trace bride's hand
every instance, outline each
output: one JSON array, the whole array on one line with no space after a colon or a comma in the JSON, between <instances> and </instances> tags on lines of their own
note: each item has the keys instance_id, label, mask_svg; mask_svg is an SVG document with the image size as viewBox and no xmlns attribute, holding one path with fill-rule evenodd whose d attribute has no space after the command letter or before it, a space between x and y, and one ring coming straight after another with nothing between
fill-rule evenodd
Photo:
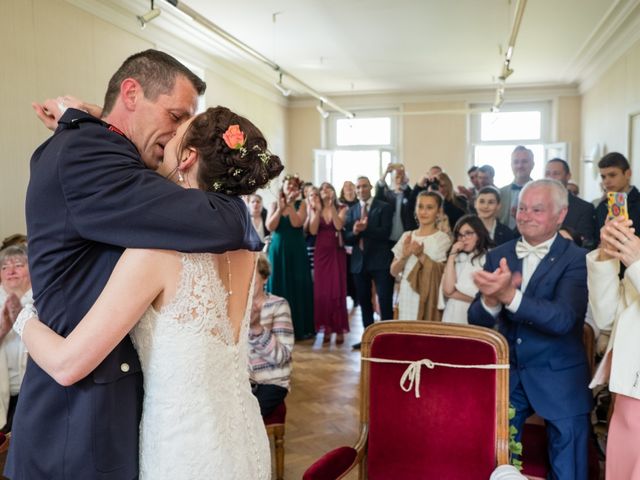
<instances>
[{"instance_id":1,"label":"bride's hand","mask_svg":"<svg viewBox=\"0 0 640 480\"><path fill-rule=\"evenodd\" d=\"M41 103L33 102L32 107L43 124L49 129L53 131L57 128L59 119L63 115L67 108L72 108L84 111L97 118L101 118L103 110L100 106L88 103L70 95L66 95L52 99L48 99Z\"/></svg>"},{"instance_id":2,"label":"bride's hand","mask_svg":"<svg viewBox=\"0 0 640 480\"><path fill-rule=\"evenodd\" d=\"M53 131L57 128L59 119L63 113L56 99L48 99L41 103L33 102L32 107L40 120L48 129Z\"/></svg>"}]
</instances>

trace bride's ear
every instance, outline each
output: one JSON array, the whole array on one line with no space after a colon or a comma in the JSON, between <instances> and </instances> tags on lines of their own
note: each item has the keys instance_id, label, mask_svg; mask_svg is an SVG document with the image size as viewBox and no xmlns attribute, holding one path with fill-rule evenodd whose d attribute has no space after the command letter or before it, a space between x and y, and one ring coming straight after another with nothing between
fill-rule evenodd
<instances>
[{"instance_id":1,"label":"bride's ear","mask_svg":"<svg viewBox=\"0 0 640 480\"><path fill-rule=\"evenodd\" d=\"M187 147L182 153L180 162L178 168L181 172L185 172L192 168L196 164L198 160L198 153L196 149L192 147Z\"/></svg>"}]
</instances>

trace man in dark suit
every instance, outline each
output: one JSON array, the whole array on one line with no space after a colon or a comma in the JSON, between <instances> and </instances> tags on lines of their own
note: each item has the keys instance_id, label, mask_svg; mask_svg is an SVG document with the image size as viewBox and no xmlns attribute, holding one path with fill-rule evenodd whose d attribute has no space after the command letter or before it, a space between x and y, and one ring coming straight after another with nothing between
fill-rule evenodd
<instances>
[{"instance_id":1,"label":"man in dark suit","mask_svg":"<svg viewBox=\"0 0 640 480\"><path fill-rule=\"evenodd\" d=\"M391 232L393 210L390 205L383 201L372 198L371 193L372 185L367 177L358 177L356 184L356 190L359 202L351 207L347 214L345 229L345 243L354 247L351 259L351 268L361 309L363 324L365 328L374 323L371 290L372 280L375 284L381 313L381 320L393 319L392 300L394 280L390 273L390 267L393 256L389 244L389 236ZM359 349L361 344L357 343L354 348Z\"/></svg>"},{"instance_id":2,"label":"man in dark suit","mask_svg":"<svg viewBox=\"0 0 640 480\"><path fill-rule=\"evenodd\" d=\"M534 412L546 420L552 479L587 480L587 451L590 427L588 415L592 406L592 398L588 386L590 374L582 338L587 299L585 251L556 233L567 212L567 191L558 181L545 179L528 183L521 192L517 215L517 224L523 238L500 245L488 253L484 270L475 274L474 279L480 292L470 307L468 317L471 324L493 327L497 322L501 333L507 338L510 349L510 401L517 411L512 423L517 428L519 441L525 419Z\"/></svg>"},{"instance_id":3,"label":"man in dark suit","mask_svg":"<svg viewBox=\"0 0 640 480\"><path fill-rule=\"evenodd\" d=\"M36 150L32 158L26 205L30 266L35 304L41 320L62 336L67 336L97 300L124 248L155 248L195 252L217 252L241 248L258 250L261 246L242 200L180 187L152 172L163 159L164 147L181 123L195 113L198 95L203 93L206 85L186 67L162 52L150 50L129 57L111 79L105 99L103 121L75 109L66 110L54 135ZM14 422L6 475L13 480L128 480L138 478L138 426L141 412L142 382L140 363L131 342L127 336L92 374L69 388L60 386L32 361L28 363Z\"/></svg>"},{"instance_id":4,"label":"man in dark suit","mask_svg":"<svg viewBox=\"0 0 640 480\"><path fill-rule=\"evenodd\" d=\"M596 247L598 242L598 234L596 233L595 210L593 204L568 193L568 210L562 226L572 228L582 239L582 245L586 248L590 250ZM570 167L566 161L559 158L555 158L548 161L545 167L545 178L549 178L557 180L566 187L571 177Z\"/></svg>"}]
</instances>

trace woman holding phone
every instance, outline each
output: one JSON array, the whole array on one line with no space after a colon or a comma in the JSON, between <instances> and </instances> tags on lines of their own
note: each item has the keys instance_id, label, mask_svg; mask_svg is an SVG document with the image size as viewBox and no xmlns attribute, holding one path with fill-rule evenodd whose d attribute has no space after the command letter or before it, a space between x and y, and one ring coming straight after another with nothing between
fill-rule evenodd
<instances>
[{"instance_id":1,"label":"woman holding phone","mask_svg":"<svg viewBox=\"0 0 640 480\"><path fill-rule=\"evenodd\" d=\"M595 322L600 329L612 331L605 355L590 386L594 387L608 382L610 391L615 394L615 405L609 428L606 456L606 478L623 479L640 478L640 452L636 443L640 435L640 351L637 346L640 341L640 257L640 240L637 236L631 220L620 217L608 221L601 230L601 246L587 255L589 301ZM621 280L619 276L621 264L626 268Z\"/></svg>"}]
</instances>

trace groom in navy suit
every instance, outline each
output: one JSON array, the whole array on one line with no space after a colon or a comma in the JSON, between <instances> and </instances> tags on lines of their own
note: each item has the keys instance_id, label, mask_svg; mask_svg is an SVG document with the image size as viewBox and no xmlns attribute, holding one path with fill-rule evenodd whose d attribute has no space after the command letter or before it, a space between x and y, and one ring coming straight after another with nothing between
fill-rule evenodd
<instances>
[{"instance_id":1,"label":"groom in navy suit","mask_svg":"<svg viewBox=\"0 0 640 480\"><path fill-rule=\"evenodd\" d=\"M261 246L242 200L180 187L153 172L163 159L164 147L181 123L195 113L198 96L204 92L205 83L170 55L151 49L129 57L111 79L105 99L102 121L74 108L66 110L54 135L36 150L32 158L26 205L30 266L35 304L41 321L63 336L68 336L98 298L124 248L154 248L194 252L219 252L241 248L259 250ZM138 426L141 414L142 382L140 363L130 340L127 336L91 374L71 387L62 387L29 359L14 420L6 476L14 480L130 480L138 478Z\"/></svg>"},{"instance_id":2,"label":"groom in navy suit","mask_svg":"<svg viewBox=\"0 0 640 480\"><path fill-rule=\"evenodd\" d=\"M590 374L582 338L587 299L585 251L556 233L567 213L567 191L558 181L547 179L530 182L521 190L516 219L522 238L501 245L488 253L484 270L475 274L474 279L480 291L469 310L469 323L491 327L498 323L500 331L507 339L510 347L510 401L517 411L512 423L518 430L518 441L526 418L535 412L546 420L552 479L587 480L587 451L590 426L588 416L592 406L592 398L588 386Z\"/></svg>"}]
</instances>

